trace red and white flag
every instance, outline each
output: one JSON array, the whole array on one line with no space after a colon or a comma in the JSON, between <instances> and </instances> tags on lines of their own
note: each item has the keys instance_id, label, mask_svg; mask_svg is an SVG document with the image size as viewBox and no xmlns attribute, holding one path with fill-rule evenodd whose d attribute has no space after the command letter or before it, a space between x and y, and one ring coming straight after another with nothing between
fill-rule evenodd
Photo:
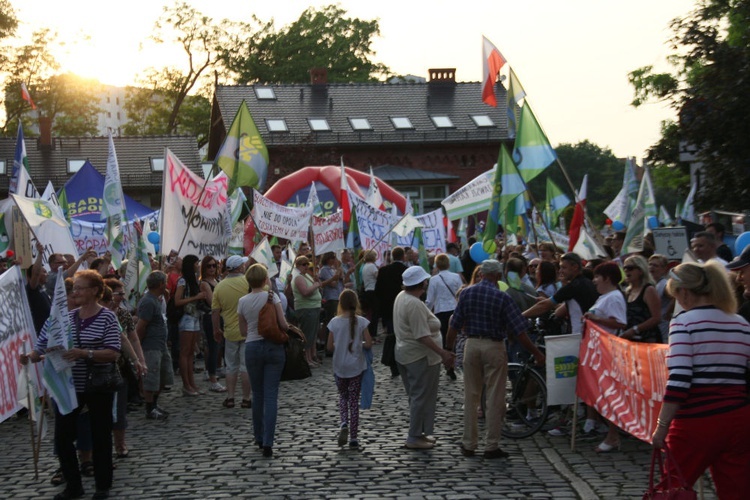
<instances>
[{"instance_id":1,"label":"red and white flag","mask_svg":"<svg viewBox=\"0 0 750 500\"><path fill-rule=\"evenodd\" d=\"M343 158L341 157L340 189L340 205L342 209L343 213L343 219L345 224L349 224L350 219L351 215L351 208L349 200L348 191L348 182L344 165Z\"/></svg>"},{"instance_id":2,"label":"red and white flag","mask_svg":"<svg viewBox=\"0 0 750 500\"><path fill-rule=\"evenodd\" d=\"M384 210L383 199L380 190L379 186L371 168L370 169L370 184L367 196L366 202L373 207L377 209Z\"/></svg>"},{"instance_id":3,"label":"red and white flag","mask_svg":"<svg viewBox=\"0 0 750 500\"><path fill-rule=\"evenodd\" d=\"M36 106L32 99L28 90L25 84L26 83L21 82L21 93L22 99L28 102L32 109L32 110L36 110Z\"/></svg>"},{"instance_id":4,"label":"red and white flag","mask_svg":"<svg viewBox=\"0 0 750 500\"><path fill-rule=\"evenodd\" d=\"M483 83L482 100L490 106L497 107L497 100L495 94L495 85L498 73L507 61L500 52L487 38L483 36Z\"/></svg>"},{"instance_id":5,"label":"red and white flag","mask_svg":"<svg viewBox=\"0 0 750 500\"><path fill-rule=\"evenodd\" d=\"M587 173L583 179L581 188L576 197L576 203L573 216L571 222L569 232L569 244L568 251L573 251L579 238L582 226L584 228L585 209L587 194Z\"/></svg>"}]
</instances>

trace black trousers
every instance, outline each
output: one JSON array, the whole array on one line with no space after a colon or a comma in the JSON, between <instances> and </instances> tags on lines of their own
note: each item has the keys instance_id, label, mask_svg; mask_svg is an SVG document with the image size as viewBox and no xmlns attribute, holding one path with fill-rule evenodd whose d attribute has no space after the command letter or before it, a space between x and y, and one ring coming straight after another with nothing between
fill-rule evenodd
<instances>
[{"instance_id":1,"label":"black trousers","mask_svg":"<svg viewBox=\"0 0 750 500\"><path fill-rule=\"evenodd\" d=\"M67 483L67 487L73 490L82 488L81 474L78 462L75 445L77 434L78 414L86 407L89 413L93 447L93 459L96 490L107 490L111 488L113 476L112 465L112 425L113 393L92 394L77 392L79 406L68 415L62 415L55 405L55 440L62 471Z\"/></svg>"}]
</instances>

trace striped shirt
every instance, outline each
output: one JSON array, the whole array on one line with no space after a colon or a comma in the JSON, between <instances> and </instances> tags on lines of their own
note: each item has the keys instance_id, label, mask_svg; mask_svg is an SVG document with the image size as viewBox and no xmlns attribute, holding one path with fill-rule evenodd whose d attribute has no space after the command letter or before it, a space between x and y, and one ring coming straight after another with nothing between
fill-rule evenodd
<instances>
[{"instance_id":1,"label":"striped shirt","mask_svg":"<svg viewBox=\"0 0 750 500\"><path fill-rule=\"evenodd\" d=\"M78 315L78 309L69 312L69 319L73 329L72 334L74 346L86 350L90 349L94 350L109 349L121 352L120 326L115 313L103 307L98 313L90 318L79 320ZM76 392L84 392L86 383L87 371L87 361L83 359L77 359L72 369ZM42 355L46 350L48 337L47 332L48 321L45 325L37 339L35 350ZM80 345L76 331L76 321L80 321Z\"/></svg>"},{"instance_id":2,"label":"striped shirt","mask_svg":"<svg viewBox=\"0 0 750 500\"><path fill-rule=\"evenodd\" d=\"M727 412L748 404L746 376L750 363L750 324L739 315L726 313L712 306L704 306L685 311L671 319L669 335L669 352L667 358L669 374L664 401L679 404L676 418L703 417Z\"/></svg>"}]
</instances>

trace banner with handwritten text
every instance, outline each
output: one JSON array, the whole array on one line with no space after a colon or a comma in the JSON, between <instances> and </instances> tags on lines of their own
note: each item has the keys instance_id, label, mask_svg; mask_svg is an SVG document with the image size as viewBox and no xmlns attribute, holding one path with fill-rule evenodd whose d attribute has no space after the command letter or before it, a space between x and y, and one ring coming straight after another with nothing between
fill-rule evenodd
<instances>
[{"instance_id":1,"label":"banner with handwritten text","mask_svg":"<svg viewBox=\"0 0 750 500\"><path fill-rule=\"evenodd\" d=\"M273 236L286 239L292 242L308 240L308 233L312 211L312 207L292 208L278 204L268 199L258 192L253 190L254 202L252 215L258 228L264 235Z\"/></svg>"},{"instance_id":2,"label":"banner with handwritten text","mask_svg":"<svg viewBox=\"0 0 750 500\"><path fill-rule=\"evenodd\" d=\"M383 262L382 257L391 250L390 235L387 234L395 223L390 214L371 206L367 202L355 195L351 197L352 206L356 213L360 240L362 249L373 250L377 253L377 258L376 262L379 266Z\"/></svg>"},{"instance_id":3,"label":"banner with handwritten text","mask_svg":"<svg viewBox=\"0 0 750 500\"><path fill-rule=\"evenodd\" d=\"M312 226L314 241L314 248L316 255L320 255L345 248L344 233L343 212L340 210L326 217L322 217L312 216Z\"/></svg>"},{"instance_id":4,"label":"banner with handwritten text","mask_svg":"<svg viewBox=\"0 0 750 500\"><path fill-rule=\"evenodd\" d=\"M443 216L442 209L438 209L434 211L420 216L415 217L423 226L421 230L424 243L425 250L430 253L444 253L446 250L446 242L445 227L443 223ZM414 239L414 231L403 237L394 234L396 244L403 247L418 247L419 242ZM392 226L398 222L399 217L392 217Z\"/></svg>"}]
</instances>

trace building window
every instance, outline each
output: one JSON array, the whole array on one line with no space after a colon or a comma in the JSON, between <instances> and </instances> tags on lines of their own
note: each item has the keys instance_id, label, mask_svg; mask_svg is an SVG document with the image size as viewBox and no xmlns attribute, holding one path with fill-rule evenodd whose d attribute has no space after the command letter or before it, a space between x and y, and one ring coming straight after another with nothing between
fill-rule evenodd
<instances>
[{"instance_id":1,"label":"building window","mask_svg":"<svg viewBox=\"0 0 750 500\"><path fill-rule=\"evenodd\" d=\"M275 93L273 89L269 87L255 87L254 89L256 96L257 100L275 100L276 98Z\"/></svg>"},{"instance_id":2,"label":"building window","mask_svg":"<svg viewBox=\"0 0 750 500\"><path fill-rule=\"evenodd\" d=\"M353 130L357 131L366 130L372 130L372 127L369 122L368 118L349 118L349 121Z\"/></svg>"},{"instance_id":3,"label":"building window","mask_svg":"<svg viewBox=\"0 0 750 500\"><path fill-rule=\"evenodd\" d=\"M414 129L413 125L408 117L390 117L392 123L395 129Z\"/></svg>"},{"instance_id":4,"label":"building window","mask_svg":"<svg viewBox=\"0 0 750 500\"><path fill-rule=\"evenodd\" d=\"M121 114L118 110L117 115L117 119L118 121L121 120Z\"/></svg>"},{"instance_id":5,"label":"building window","mask_svg":"<svg viewBox=\"0 0 750 500\"><path fill-rule=\"evenodd\" d=\"M120 100L118 96L116 99L116 105L120 105Z\"/></svg>"},{"instance_id":6,"label":"building window","mask_svg":"<svg viewBox=\"0 0 750 500\"><path fill-rule=\"evenodd\" d=\"M86 160L71 159L67 159L67 172L70 173L74 173L78 172L83 165L85 164Z\"/></svg>"},{"instance_id":7,"label":"building window","mask_svg":"<svg viewBox=\"0 0 750 500\"><path fill-rule=\"evenodd\" d=\"M443 115L432 115L431 118L436 128L455 128L450 117Z\"/></svg>"},{"instance_id":8,"label":"building window","mask_svg":"<svg viewBox=\"0 0 750 500\"><path fill-rule=\"evenodd\" d=\"M163 172L164 170L164 158L157 158L151 157L150 160L150 164L152 172Z\"/></svg>"},{"instance_id":9,"label":"building window","mask_svg":"<svg viewBox=\"0 0 750 500\"><path fill-rule=\"evenodd\" d=\"M0 174L6 174L6 164L5 160L0 160Z\"/></svg>"},{"instance_id":10,"label":"building window","mask_svg":"<svg viewBox=\"0 0 750 500\"><path fill-rule=\"evenodd\" d=\"M111 98L108 96L107 95L106 102L109 103L111 102Z\"/></svg>"},{"instance_id":11,"label":"building window","mask_svg":"<svg viewBox=\"0 0 750 500\"><path fill-rule=\"evenodd\" d=\"M311 130L316 131L331 131L331 127L326 119L316 119L310 118L308 120Z\"/></svg>"},{"instance_id":12,"label":"building window","mask_svg":"<svg viewBox=\"0 0 750 500\"><path fill-rule=\"evenodd\" d=\"M107 117L110 118L111 118L111 112L107 112Z\"/></svg>"},{"instance_id":13,"label":"building window","mask_svg":"<svg viewBox=\"0 0 750 500\"><path fill-rule=\"evenodd\" d=\"M288 128L285 119L266 119L267 128L269 132L288 132Z\"/></svg>"},{"instance_id":14,"label":"building window","mask_svg":"<svg viewBox=\"0 0 750 500\"><path fill-rule=\"evenodd\" d=\"M487 115L471 115L471 117L477 127L494 127L495 125L491 118Z\"/></svg>"},{"instance_id":15,"label":"building window","mask_svg":"<svg viewBox=\"0 0 750 500\"><path fill-rule=\"evenodd\" d=\"M424 185L422 186L409 186L399 187L399 191L403 194L409 193L412 204L416 211L422 214L431 212L441 207L441 203L448 195L448 185Z\"/></svg>"}]
</instances>

